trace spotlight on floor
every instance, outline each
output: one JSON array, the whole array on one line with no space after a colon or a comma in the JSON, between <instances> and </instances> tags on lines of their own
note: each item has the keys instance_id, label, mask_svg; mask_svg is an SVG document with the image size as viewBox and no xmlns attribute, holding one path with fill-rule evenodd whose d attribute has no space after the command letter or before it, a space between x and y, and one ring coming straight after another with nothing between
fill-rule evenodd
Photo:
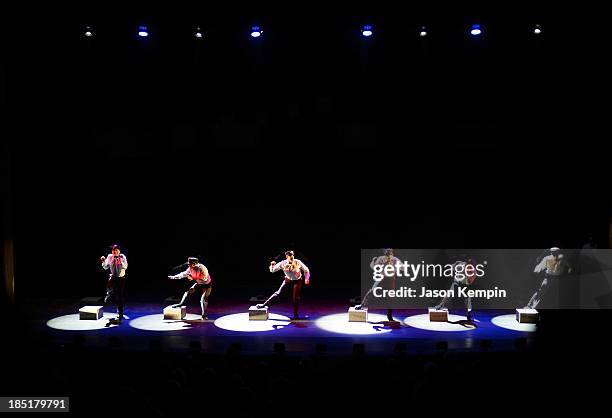
<instances>
[{"instance_id":1,"label":"spotlight on floor","mask_svg":"<svg viewBox=\"0 0 612 418\"><path fill-rule=\"evenodd\" d=\"M372 25L363 25L361 31L363 37L371 37L373 34L373 30Z\"/></svg>"},{"instance_id":2,"label":"spotlight on floor","mask_svg":"<svg viewBox=\"0 0 612 418\"><path fill-rule=\"evenodd\" d=\"M148 31L147 26L139 26L138 31L138 36L141 37L147 37L149 36L149 32Z\"/></svg>"},{"instance_id":3,"label":"spotlight on floor","mask_svg":"<svg viewBox=\"0 0 612 418\"><path fill-rule=\"evenodd\" d=\"M263 34L263 30L261 30L260 26L252 26L250 36L254 38L258 38L262 36Z\"/></svg>"},{"instance_id":4,"label":"spotlight on floor","mask_svg":"<svg viewBox=\"0 0 612 418\"><path fill-rule=\"evenodd\" d=\"M427 36L428 33L426 27L424 26L422 26L420 30L419 35L421 37L423 37Z\"/></svg>"},{"instance_id":5,"label":"spotlight on floor","mask_svg":"<svg viewBox=\"0 0 612 418\"><path fill-rule=\"evenodd\" d=\"M481 35L482 35L482 30L480 25L478 24L473 24L470 30L470 34L473 36L477 37Z\"/></svg>"},{"instance_id":6,"label":"spotlight on floor","mask_svg":"<svg viewBox=\"0 0 612 418\"><path fill-rule=\"evenodd\" d=\"M541 34L542 33L542 29L540 25L535 25L534 30L533 28L533 33L537 35Z\"/></svg>"}]
</instances>

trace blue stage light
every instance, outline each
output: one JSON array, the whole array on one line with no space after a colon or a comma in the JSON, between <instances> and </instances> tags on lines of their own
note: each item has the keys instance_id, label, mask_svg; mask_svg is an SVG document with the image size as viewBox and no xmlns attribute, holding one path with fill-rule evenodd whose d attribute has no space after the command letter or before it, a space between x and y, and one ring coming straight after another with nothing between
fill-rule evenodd
<instances>
[{"instance_id":1,"label":"blue stage light","mask_svg":"<svg viewBox=\"0 0 612 418\"><path fill-rule=\"evenodd\" d=\"M479 36L482 34L482 30L480 25L479 24L475 24L471 26L470 34L473 36Z\"/></svg>"},{"instance_id":2,"label":"blue stage light","mask_svg":"<svg viewBox=\"0 0 612 418\"><path fill-rule=\"evenodd\" d=\"M362 36L367 37L371 37L373 34L373 29L371 25L363 25L361 30Z\"/></svg>"},{"instance_id":3,"label":"blue stage light","mask_svg":"<svg viewBox=\"0 0 612 418\"><path fill-rule=\"evenodd\" d=\"M149 34L148 30L146 26L139 26L138 31L138 36L143 37L148 37L149 35Z\"/></svg>"},{"instance_id":4,"label":"blue stage light","mask_svg":"<svg viewBox=\"0 0 612 418\"><path fill-rule=\"evenodd\" d=\"M258 26L252 26L250 36L254 38L258 38L263 35L263 30Z\"/></svg>"}]
</instances>

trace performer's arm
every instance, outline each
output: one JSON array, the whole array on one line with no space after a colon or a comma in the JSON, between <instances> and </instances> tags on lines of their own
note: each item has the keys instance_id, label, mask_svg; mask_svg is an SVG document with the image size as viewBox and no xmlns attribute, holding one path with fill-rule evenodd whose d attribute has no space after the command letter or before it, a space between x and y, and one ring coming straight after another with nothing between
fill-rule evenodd
<instances>
[{"instance_id":1,"label":"performer's arm","mask_svg":"<svg viewBox=\"0 0 612 418\"><path fill-rule=\"evenodd\" d=\"M188 269L178 274L171 276L173 275L168 276L169 279L176 280L182 279L188 277L190 273L190 270Z\"/></svg>"},{"instance_id":2,"label":"performer's arm","mask_svg":"<svg viewBox=\"0 0 612 418\"><path fill-rule=\"evenodd\" d=\"M571 274L572 272L572 268L570 264L567 260L564 260L564 264L565 264L567 270L567 274Z\"/></svg>"},{"instance_id":3,"label":"performer's arm","mask_svg":"<svg viewBox=\"0 0 612 418\"><path fill-rule=\"evenodd\" d=\"M286 260L284 260L279 263L277 263L274 261L272 261L269 267L269 271L272 273L279 271L286 263Z\"/></svg>"},{"instance_id":4,"label":"performer's arm","mask_svg":"<svg viewBox=\"0 0 612 418\"><path fill-rule=\"evenodd\" d=\"M548 257L543 257L539 264L535 267L534 271L535 273L539 273L546 269L546 263L548 259Z\"/></svg>"},{"instance_id":5,"label":"performer's arm","mask_svg":"<svg viewBox=\"0 0 612 418\"><path fill-rule=\"evenodd\" d=\"M309 269L302 261L298 260L298 262L300 265L300 266L304 272L305 276L305 283L307 286L310 282L310 273Z\"/></svg>"},{"instance_id":6,"label":"performer's arm","mask_svg":"<svg viewBox=\"0 0 612 418\"><path fill-rule=\"evenodd\" d=\"M109 258L111 257L101 257L102 264L102 268L105 270L108 270L109 268Z\"/></svg>"},{"instance_id":7,"label":"performer's arm","mask_svg":"<svg viewBox=\"0 0 612 418\"><path fill-rule=\"evenodd\" d=\"M120 255L121 265L124 270L127 269L128 265L126 256L123 254Z\"/></svg>"},{"instance_id":8,"label":"performer's arm","mask_svg":"<svg viewBox=\"0 0 612 418\"><path fill-rule=\"evenodd\" d=\"M379 264L379 257L374 257L371 262L370 264L370 268L373 269L375 268L373 267Z\"/></svg>"},{"instance_id":9,"label":"performer's arm","mask_svg":"<svg viewBox=\"0 0 612 418\"><path fill-rule=\"evenodd\" d=\"M206 266L202 265L203 277L203 279L205 283L209 282L210 278L208 270Z\"/></svg>"}]
</instances>

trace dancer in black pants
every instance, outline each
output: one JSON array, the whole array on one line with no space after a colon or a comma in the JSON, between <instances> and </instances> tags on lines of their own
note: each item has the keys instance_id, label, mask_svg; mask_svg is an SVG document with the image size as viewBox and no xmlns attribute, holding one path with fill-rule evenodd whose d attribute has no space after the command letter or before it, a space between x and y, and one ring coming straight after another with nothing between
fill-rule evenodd
<instances>
[{"instance_id":1,"label":"dancer in black pants","mask_svg":"<svg viewBox=\"0 0 612 418\"><path fill-rule=\"evenodd\" d=\"M104 301L105 306L113 296L117 304L118 316L114 321L119 323L123 320L124 306L124 290L125 286L126 272L128 265L126 256L122 254L119 245L113 245L111 253L106 257L102 256L100 259L103 270L110 270L109 278L107 284L107 289Z\"/></svg>"},{"instance_id":2,"label":"dancer in black pants","mask_svg":"<svg viewBox=\"0 0 612 418\"><path fill-rule=\"evenodd\" d=\"M200 302L202 315L202 319L204 320L208 319L206 312L208 305L209 299L212 289L212 280L208 270L203 264L199 263L198 257L188 257L188 269L176 275L167 276L170 280L176 280L186 278L191 282L189 289L185 291L180 302L172 307L177 307L186 306L185 304L188 296L201 293Z\"/></svg>"},{"instance_id":3,"label":"dancer in black pants","mask_svg":"<svg viewBox=\"0 0 612 418\"><path fill-rule=\"evenodd\" d=\"M308 285L310 282L310 272L307 266L301 261L295 258L293 251L286 251L285 254L286 259L278 263L272 261L269 268L270 272L276 272L282 269L285 276L281 285L278 290L271 295L263 304L258 304L257 307L261 308L265 306L269 306L271 301L278 296L286 285L290 284L292 287L292 298L294 307L292 319L298 319L299 304L301 299L301 293L302 285L304 284ZM302 270L304 273L302 276Z\"/></svg>"}]
</instances>

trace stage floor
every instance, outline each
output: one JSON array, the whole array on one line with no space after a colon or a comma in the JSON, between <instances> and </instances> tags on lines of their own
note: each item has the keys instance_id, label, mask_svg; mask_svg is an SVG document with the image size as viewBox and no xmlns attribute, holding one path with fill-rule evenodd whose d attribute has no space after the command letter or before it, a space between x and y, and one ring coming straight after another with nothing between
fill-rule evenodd
<instances>
[{"instance_id":1,"label":"stage floor","mask_svg":"<svg viewBox=\"0 0 612 418\"><path fill-rule=\"evenodd\" d=\"M78 301L39 300L31 302L26 309L30 331L49 339L52 343L65 344L77 339L86 346L107 347L111 344L125 349L149 350L153 340L163 350L182 351L201 346L204 352L218 353L238 344L243 354L268 354L274 352L275 344L282 343L288 355L297 354L301 355L323 350L330 355L343 355L352 353L355 344L363 344L364 352L369 355L387 355L404 348L408 354L426 354L444 349L453 350L511 350L532 345L537 334L536 326L516 323L513 311L475 311L476 328L463 324L465 311L452 309L448 323L430 322L425 310L395 310L394 317L399 323L399 327L389 327L386 323L386 310L370 310L367 323L348 322L347 301L321 301L316 304L305 302L300 310L301 320L290 321L291 307L287 304L279 304L271 308L269 321L248 321L248 301L216 301L209 306L207 322L199 320L199 305L188 305L186 321L163 320L163 304L143 302L126 304L126 320L120 325L108 325L108 319L116 316L115 306L106 307L103 319L96 321L82 321L78 319L78 308L84 304Z\"/></svg>"}]
</instances>

